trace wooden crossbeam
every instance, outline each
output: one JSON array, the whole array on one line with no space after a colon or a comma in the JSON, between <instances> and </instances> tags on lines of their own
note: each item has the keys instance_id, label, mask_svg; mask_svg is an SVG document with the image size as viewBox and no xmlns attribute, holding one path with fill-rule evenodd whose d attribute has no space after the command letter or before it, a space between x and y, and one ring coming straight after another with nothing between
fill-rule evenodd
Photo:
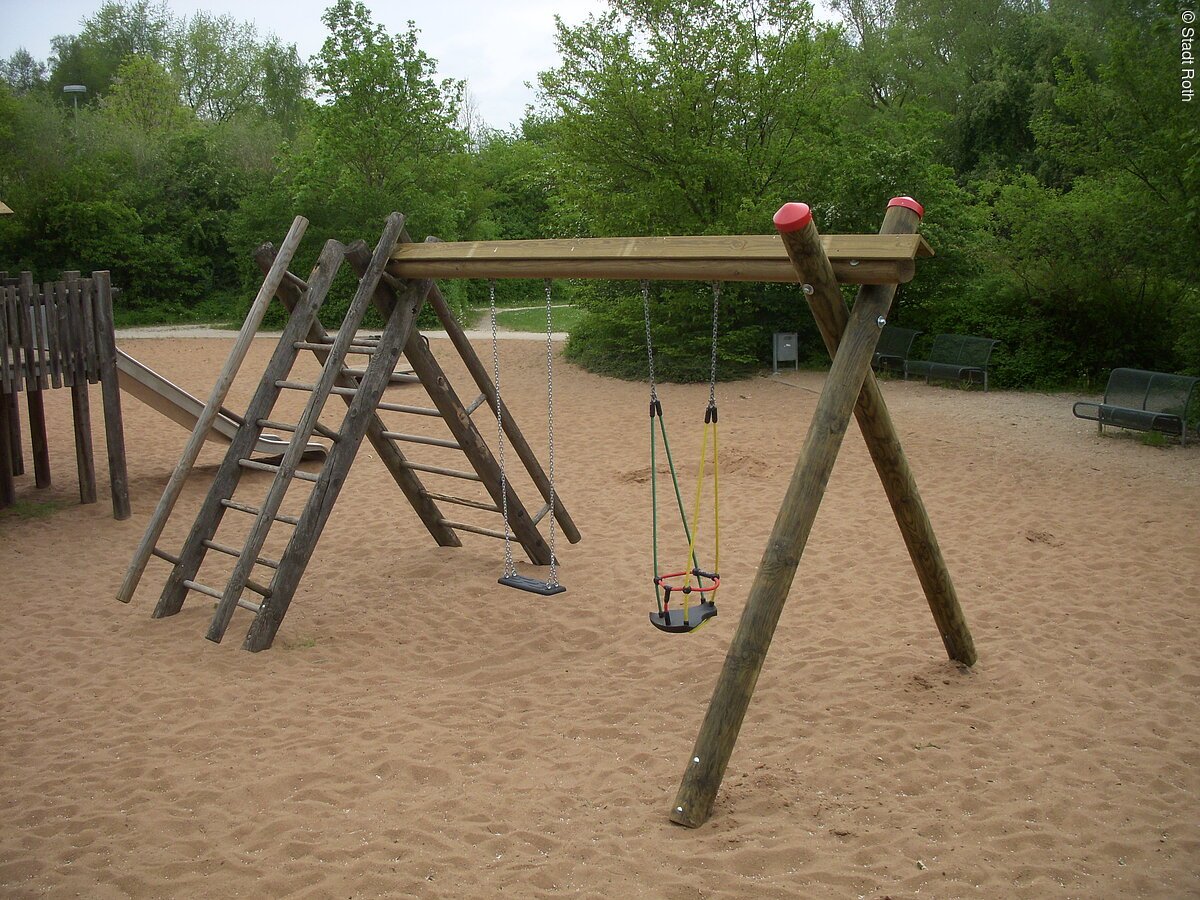
<instances>
[{"instance_id":1,"label":"wooden crossbeam","mask_svg":"<svg viewBox=\"0 0 1200 900\"><path fill-rule=\"evenodd\" d=\"M735 236L679 236L461 242L401 243L393 250L389 272L403 278L577 278L778 282L795 283L798 278L779 235L743 235ZM910 282L915 273L915 258L935 255L930 245L918 234L826 235L821 241L839 282L853 284L894 284Z\"/></svg>"}]
</instances>

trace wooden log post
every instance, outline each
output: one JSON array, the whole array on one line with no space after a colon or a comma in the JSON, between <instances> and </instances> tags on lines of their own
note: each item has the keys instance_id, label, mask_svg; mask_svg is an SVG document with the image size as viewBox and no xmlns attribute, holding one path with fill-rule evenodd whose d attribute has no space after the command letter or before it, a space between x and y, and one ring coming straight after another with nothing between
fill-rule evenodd
<instances>
[{"instance_id":1,"label":"wooden log post","mask_svg":"<svg viewBox=\"0 0 1200 900\"><path fill-rule=\"evenodd\" d=\"M40 334L38 289L30 272L22 272L20 284L20 296L17 306L25 356L27 408L36 487L47 488L51 485L48 442L46 430L42 390L49 386L45 376L45 354Z\"/></svg>"},{"instance_id":2,"label":"wooden log post","mask_svg":"<svg viewBox=\"0 0 1200 900\"><path fill-rule=\"evenodd\" d=\"M888 498L949 658L966 666L974 665L977 653L951 578L930 520L874 373L868 370L855 410L857 421ZM839 293L825 298L826 302L809 304L831 357L836 351L850 315ZM910 197L897 197L889 201L880 234L910 234L915 232L924 211L922 206Z\"/></svg>"},{"instance_id":3,"label":"wooden log post","mask_svg":"<svg viewBox=\"0 0 1200 900\"><path fill-rule=\"evenodd\" d=\"M135 551L117 595L118 600L125 603L130 602L152 554L213 425L216 420L233 381L249 350L253 339L300 243L308 224L307 219L296 216L281 247L280 253L267 273L224 365L216 381L177 464L151 517L141 541Z\"/></svg>"},{"instance_id":4,"label":"wooden log post","mask_svg":"<svg viewBox=\"0 0 1200 900\"><path fill-rule=\"evenodd\" d=\"M116 360L115 329L113 318L111 281L108 270L92 273L97 362L99 378L101 384L113 511L114 518L118 521L128 519L131 513L122 410Z\"/></svg>"},{"instance_id":5,"label":"wooden log post","mask_svg":"<svg viewBox=\"0 0 1200 900\"><path fill-rule=\"evenodd\" d=\"M10 475L20 476L25 473L21 435L18 396L15 392L7 395L4 399L9 411L9 429L6 438L10 448ZM0 437L5 433L0 432Z\"/></svg>"},{"instance_id":6,"label":"wooden log post","mask_svg":"<svg viewBox=\"0 0 1200 900\"><path fill-rule=\"evenodd\" d=\"M86 379L82 378L70 386L79 491L81 504L97 503L97 490L90 412L89 385Z\"/></svg>"},{"instance_id":7,"label":"wooden log post","mask_svg":"<svg viewBox=\"0 0 1200 900\"><path fill-rule=\"evenodd\" d=\"M39 389L28 391L26 396L35 478L35 487L40 488L49 488L52 484L50 465L49 446L44 407L44 392Z\"/></svg>"},{"instance_id":8,"label":"wooden log post","mask_svg":"<svg viewBox=\"0 0 1200 900\"><path fill-rule=\"evenodd\" d=\"M881 331L881 320L886 316L896 289L895 284L866 287L855 305L842 340L835 355L796 466L769 539L670 815L672 822L696 828L708 818L809 535ZM822 245L809 208L803 204L786 204L774 218L811 304L839 294L835 274Z\"/></svg>"},{"instance_id":9,"label":"wooden log post","mask_svg":"<svg viewBox=\"0 0 1200 900\"><path fill-rule=\"evenodd\" d=\"M12 405L8 400L16 394L0 394L0 509L10 506L15 502L16 498L11 441L9 436L12 432Z\"/></svg>"}]
</instances>

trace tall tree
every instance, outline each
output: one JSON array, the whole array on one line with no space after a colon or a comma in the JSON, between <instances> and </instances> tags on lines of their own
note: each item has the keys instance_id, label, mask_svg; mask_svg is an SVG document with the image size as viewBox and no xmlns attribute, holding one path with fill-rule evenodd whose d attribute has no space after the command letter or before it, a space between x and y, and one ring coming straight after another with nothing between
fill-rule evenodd
<instances>
[{"instance_id":1,"label":"tall tree","mask_svg":"<svg viewBox=\"0 0 1200 900\"><path fill-rule=\"evenodd\" d=\"M569 205L587 206L586 217L601 228L704 231L739 226L796 181L824 153L823 139L835 130L839 106L837 54L840 42L832 29L814 24L811 5L803 0L612 0L609 10L573 27L558 19L557 36L561 65L540 75L541 94L548 113L556 117L554 145L567 176L560 180ZM805 139L819 133L823 141Z\"/></svg>"}]
</instances>

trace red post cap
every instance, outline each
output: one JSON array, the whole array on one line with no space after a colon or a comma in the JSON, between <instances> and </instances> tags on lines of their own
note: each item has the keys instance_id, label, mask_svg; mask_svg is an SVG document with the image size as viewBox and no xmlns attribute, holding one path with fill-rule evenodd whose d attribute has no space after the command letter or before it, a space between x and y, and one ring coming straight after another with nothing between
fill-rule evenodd
<instances>
[{"instance_id":1,"label":"red post cap","mask_svg":"<svg viewBox=\"0 0 1200 900\"><path fill-rule=\"evenodd\" d=\"M888 208L895 207L900 207L909 209L915 212L921 219L924 214L924 208L921 204L911 197L905 196L899 196L891 199L888 204Z\"/></svg>"},{"instance_id":2,"label":"red post cap","mask_svg":"<svg viewBox=\"0 0 1200 900\"><path fill-rule=\"evenodd\" d=\"M800 230L807 226L812 220L811 208L806 204L798 202L790 202L783 205L776 213L773 218L773 222L778 231L782 233L792 232Z\"/></svg>"}]
</instances>

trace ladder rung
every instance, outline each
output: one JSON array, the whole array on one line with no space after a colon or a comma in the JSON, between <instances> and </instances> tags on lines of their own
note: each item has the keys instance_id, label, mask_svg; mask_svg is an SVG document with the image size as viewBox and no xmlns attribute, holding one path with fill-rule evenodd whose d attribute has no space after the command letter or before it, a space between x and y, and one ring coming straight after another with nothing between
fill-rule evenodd
<instances>
[{"instance_id":1,"label":"ladder rung","mask_svg":"<svg viewBox=\"0 0 1200 900\"><path fill-rule=\"evenodd\" d=\"M206 548L237 558L241 557L241 551L233 547L210 540L204 540L203 544ZM255 562L259 564L274 569L278 569L280 564L277 560L261 556L257 556Z\"/></svg>"},{"instance_id":2,"label":"ladder rung","mask_svg":"<svg viewBox=\"0 0 1200 900\"><path fill-rule=\"evenodd\" d=\"M262 471L278 473L281 466L248 459L240 459L238 464L242 467ZM294 477L311 482L318 482L320 475L297 469L294 473Z\"/></svg>"},{"instance_id":3,"label":"ladder rung","mask_svg":"<svg viewBox=\"0 0 1200 900\"><path fill-rule=\"evenodd\" d=\"M466 523L461 523L443 519L440 523L454 530L459 530L504 540L506 536L503 532Z\"/></svg>"},{"instance_id":4,"label":"ladder rung","mask_svg":"<svg viewBox=\"0 0 1200 900\"><path fill-rule=\"evenodd\" d=\"M248 610L257 614L261 608L261 604L240 597L237 601L237 607Z\"/></svg>"},{"instance_id":5,"label":"ladder rung","mask_svg":"<svg viewBox=\"0 0 1200 900\"><path fill-rule=\"evenodd\" d=\"M247 579L245 583L246 587L264 597L268 597L272 594L270 588L252 580L253 579Z\"/></svg>"},{"instance_id":6,"label":"ladder rung","mask_svg":"<svg viewBox=\"0 0 1200 900\"><path fill-rule=\"evenodd\" d=\"M381 402L377 406L378 409L410 414L441 418L442 416L441 412L435 408L414 406Z\"/></svg>"},{"instance_id":7,"label":"ladder rung","mask_svg":"<svg viewBox=\"0 0 1200 900\"><path fill-rule=\"evenodd\" d=\"M259 508L231 500L222 500L221 502L224 507L246 513L257 517L262 512ZM279 514L274 517L275 521L279 521L294 526L299 525L299 518L292 516Z\"/></svg>"},{"instance_id":8,"label":"ladder rung","mask_svg":"<svg viewBox=\"0 0 1200 900\"><path fill-rule=\"evenodd\" d=\"M500 513L501 509L496 505L491 503L453 496L430 491L424 493L431 499L472 508L484 510L491 512Z\"/></svg>"},{"instance_id":9,"label":"ladder rung","mask_svg":"<svg viewBox=\"0 0 1200 900\"><path fill-rule=\"evenodd\" d=\"M484 403L487 398L482 392L472 401L470 405L466 407L465 412L469 415L475 411L478 407Z\"/></svg>"},{"instance_id":10,"label":"ladder rung","mask_svg":"<svg viewBox=\"0 0 1200 900\"><path fill-rule=\"evenodd\" d=\"M401 433L389 431L384 431L381 436L394 440L458 450L461 450L461 445L454 440Z\"/></svg>"},{"instance_id":11,"label":"ladder rung","mask_svg":"<svg viewBox=\"0 0 1200 900\"><path fill-rule=\"evenodd\" d=\"M375 335L365 338L353 337L351 343L352 346L379 346L381 335ZM337 334L327 334L327 335L314 341L310 341L306 342L314 345L321 349L327 349L332 347L337 338Z\"/></svg>"},{"instance_id":12,"label":"ladder rung","mask_svg":"<svg viewBox=\"0 0 1200 900\"><path fill-rule=\"evenodd\" d=\"M476 473L450 469L441 467L408 461L406 460L401 465L402 468L406 468L412 470L478 482L482 480Z\"/></svg>"},{"instance_id":13,"label":"ladder rung","mask_svg":"<svg viewBox=\"0 0 1200 900\"><path fill-rule=\"evenodd\" d=\"M539 523L550 510L550 504L546 503L531 520L535 525Z\"/></svg>"},{"instance_id":14,"label":"ladder rung","mask_svg":"<svg viewBox=\"0 0 1200 900\"><path fill-rule=\"evenodd\" d=\"M222 593L213 588L191 580L184 580L182 585L186 588L201 593L218 600L222 599Z\"/></svg>"},{"instance_id":15,"label":"ladder rung","mask_svg":"<svg viewBox=\"0 0 1200 900\"><path fill-rule=\"evenodd\" d=\"M421 379L410 371L406 372L391 372L389 379L389 383L419 383ZM366 374L367 369L359 367L344 367L341 372L361 378Z\"/></svg>"},{"instance_id":16,"label":"ladder rung","mask_svg":"<svg viewBox=\"0 0 1200 900\"><path fill-rule=\"evenodd\" d=\"M333 343L326 343L303 341L298 341L293 344L294 348L299 350L328 351ZM351 344L347 349L347 353L353 353L365 355L371 355L377 352L377 347L375 346L360 344Z\"/></svg>"},{"instance_id":17,"label":"ladder rung","mask_svg":"<svg viewBox=\"0 0 1200 900\"><path fill-rule=\"evenodd\" d=\"M179 565L180 561L179 557L163 551L156 547L151 550L151 554L174 565Z\"/></svg>"},{"instance_id":18,"label":"ladder rung","mask_svg":"<svg viewBox=\"0 0 1200 900\"><path fill-rule=\"evenodd\" d=\"M257 423L261 428L265 429L282 431L290 433L295 433L297 428L295 424L286 423L269 419L259 419ZM323 437L333 441L339 440L340 436L336 431L318 422L314 425L314 430Z\"/></svg>"}]
</instances>

